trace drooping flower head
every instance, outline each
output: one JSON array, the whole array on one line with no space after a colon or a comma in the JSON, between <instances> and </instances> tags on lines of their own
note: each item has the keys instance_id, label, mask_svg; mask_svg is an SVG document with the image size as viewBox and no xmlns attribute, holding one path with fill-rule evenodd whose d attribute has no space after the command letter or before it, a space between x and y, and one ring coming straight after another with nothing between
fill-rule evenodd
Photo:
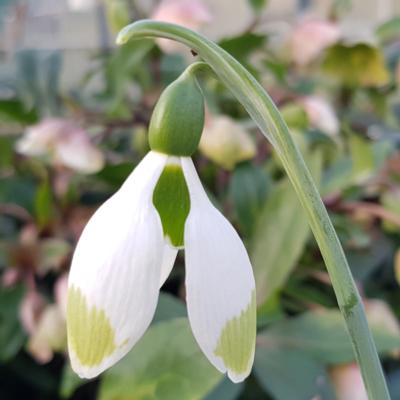
<instances>
[{"instance_id":1,"label":"drooping flower head","mask_svg":"<svg viewBox=\"0 0 400 400\"><path fill-rule=\"evenodd\" d=\"M191 158L198 146L204 123L204 103L201 91L191 73L186 72L165 90L155 108L149 128L150 151L128 178L119 191L100 207L87 224L76 247L69 279L67 318L69 352L73 369L82 377L94 377L121 359L141 337L151 322L157 303L159 290L171 271L179 248L185 250L187 304L189 320L195 337L200 347L211 363L222 372L226 372L234 382L242 381L250 373L254 356L256 324L255 283L248 255L240 238L231 225L211 203L199 179Z\"/></svg>"}]
</instances>

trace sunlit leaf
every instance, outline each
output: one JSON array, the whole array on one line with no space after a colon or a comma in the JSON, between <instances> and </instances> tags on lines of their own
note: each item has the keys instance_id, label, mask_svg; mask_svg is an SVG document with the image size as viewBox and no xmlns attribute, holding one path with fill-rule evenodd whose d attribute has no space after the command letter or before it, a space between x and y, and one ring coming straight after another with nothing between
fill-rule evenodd
<instances>
[{"instance_id":1,"label":"sunlit leaf","mask_svg":"<svg viewBox=\"0 0 400 400\"><path fill-rule=\"evenodd\" d=\"M365 44L357 44L353 46L347 46L343 44L337 44L328 49L323 66L325 72L340 80L344 85L351 86L382 86L389 82L389 73L385 65L383 54L378 48Z\"/></svg>"}]
</instances>

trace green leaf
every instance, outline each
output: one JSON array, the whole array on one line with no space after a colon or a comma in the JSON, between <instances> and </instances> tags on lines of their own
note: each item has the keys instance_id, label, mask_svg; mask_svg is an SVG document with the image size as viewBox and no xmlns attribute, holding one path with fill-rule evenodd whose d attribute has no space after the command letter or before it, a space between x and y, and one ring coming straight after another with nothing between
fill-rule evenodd
<instances>
[{"instance_id":1,"label":"green leaf","mask_svg":"<svg viewBox=\"0 0 400 400\"><path fill-rule=\"evenodd\" d=\"M351 134L349 141L351 157L352 159L352 171L353 177L356 182L364 181L364 180L369 178L374 172L375 162L374 158L373 149L371 143L359 135L355 134Z\"/></svg>"},{"instance_id":2,"label":"green leaf","mask_svg":"<svg viewBox=\"0 0 400 400\"><path fill-rule=\"evenodd\" d=\"M11 137L5 136L0 136L0 168L10 167L13 161L14 149L14 143L15 139Z\"/></svg>"},{"instance_id":3,"label":"green leaf","mask_svg":"<svg viewBox=\"0 0 400 400\"><path fill-rule=\"evenodd\" d=\"M281 349L301 351L306 353L311 357L323 363L330 364L348 363L354 360L354 354L348 333L345 326L343 318L339 311L335 310L327 310L318 312L307 312L298 317L285 320L276 323L267 330L263 334L259 335L258 342L260 346L270 349ZM400 348L400 337L396 334L391 333L384 326L375 324L371 326L373 332L376 345L380 353L386 354L395 349Z\"/></svg>"},{"instance_id":4,"label":"green leaf","mask_svg":"<svg viewBox=\"0 0 400 400\"><path fill-rule=\"evenodd\" d=\"M24 294L24 289L21 285L10 289L0 287L0 361L4 362L13 358L23 345L26 336L19 322L19 306Z\"/></svg>"},{"instance_id":5,"label":"green leaf","mask_svg":"<svg viewBox=\"0 0 400 400\"><path fill-rule=\"evenodd\" d=\"M257 13L263 10L265 7L267 3L267 0L248 0L249 3L255 13Z\"/></svg>"},{"instance_id":6,"label":"green leaf","mask_svg":"<svg viewBox=\"0 0 400 400\"><path fill-rule=\"evenodd\" d=\"M36 122L38 118L37 113L33 110L27 110L23 103L16 99L12 99L8 100L0 100L0 116L2 120L16 122L23 124L32 124Z\"/></svg>"},{"instance_id":7,"label":"green leaf","mask_svg":"<svg viewBox=\"0 0 400 400\"><path fill-rule=\"evenodd\" d=\"M235 400L238 398L244 387L244 382L234 384L229 378L225 377L205 398L204 400Z\"/></svg>"},{"instance_id":8,"label":"green leaf","mask_svg":"<svg viewBox=\"0 0 400 400\"><path fill-rule=\"evenodd\" d=\"M327 74L331 75L341 81L344 85L353 87L354 86L372 87L385 85L389 80L389 73L386 67L383 55L380 49L363 43L351 46L347 46L343 44L338 44L331 47L327 50L326 57L323 64L323 68Z\"/></svg>"},{"instance_id":9,"label":"green leaf","mask_svg":"<svg viewBox=\"0 0 400 400\"><path fill-rule=\"evenodd\" d=\"M168 293L160 292L159 299L156 311L152 323L156 323L176 318L185 317L187 316L187 313L185 304L177 298Z\"/></svg>"},{"instance_id":10,"label":"green leaf","mask_svg":"<svg viewBox=\"0 0 400 400\"><path fill-rule=\"evenodd\" d=\"M72 396L72 394L81 386L88 382L83 379L79 378L79 376L71 369L69 361L67 361L63 369L61 380L59 393L62 398L66 399Z\"/></svg>"},{"instance_id":11,"label":"green leaf","mask_svg":"<svg viewBox=\"0 0 400 400\"><path fill-rule=\"evenodd\" d=\"M400 16L396 16L380 25L378 27L376 30L376 33L378 37L381 41L386 41L400 37Z\"/></svg>"},{"instance_id":12,"label":"green leaf","mask_svg":"<svg viewBox=\"0 0 400 400\"><path fill-rule=\"evenodd\" d=\"M35 214L37 222L40 227L46 226L51 220L54 214L53 197L52 190L48 180L44 180L37 189L35 197Z\"/></svg>"},{"instance_id":13,"label":"green leaf","mask_svg":"<svg viewBox=\"0 0 400 400\"><path fill-rule=\"evenodd\" d=\"M334 162L328 169L324 171L323 176L321 180L321 192L322 196L333 194L331 193L341 192L347 188L352 185L353 181L352 176L352 168L353 166L351 158L344 155Z\"/></svg>"},{"instance_id":14,"label":"green leaf","mask_svg":"<svg viewBox=\"0 0 400 400\"><path fill-rule=\"evenodd\" d=\"M232 175L229 188L230 196L232 199L238 221L242 230L246 235L250 235L254 229L254 225L262 205L265 199L269 184L267 175L259 168L248 162L244 162L236 167Z\"/></svg>"},{"instance_id":15,"label":"green leaf","mask_svg":"<svg viewBox=\"0 0 400 400\"><path fill-rule=\"evenodd\" d=\"M288 179L284 179L282 183L271 193L259 217L252 244L250 254L254 269L257 292L257 303L260 307L278 290L282 287L301 255L310 233L306 215L302 208ZM310 160L310 166L319 181L322 162L320 152L314 153Z\"/></svg>"},{"instance_id":16,"label":"green leaf","mask_svg":"<svg viewBox=\"0 0 400 400\"><path fill-rule=\"evenodd\" d=\"M243 35L223 40L218 44L225 50L242 63L250 67L252 72L254 73L254 67L250 64L248 64L248 58L253 52L261 50L267 38L263 35L251 33L246 33Z\"/></svg>"},{"instance_id":17,"label":"green leaf","mask_svg":"<svg viewBox=\"0 0 400 400\"><path fill-rule=\"evenodd\" d=\"M304 400L315 399L334 400L335 398L331 384L324 365L311 357L306 353L298 350L276 349L261 346L257 348L254 369L257 377L262 387L276 399L283 400Z\"/></svg>"},{"instance_id":18,"label":"green leaf","mask_svg":"<svg viewBox=\"0 0 400 400\"><path fill-rule=\"evenodd\" d=\"M208 361L198 347L194 339L187 319L175 319L170 321L159 323L151 327L140 341L124 359L105 373L99 392L99 400L131 399L140 400L175 400L180 399L191 400L203 398L221 380L222 376Z\"/></svg>"}]
</instances>

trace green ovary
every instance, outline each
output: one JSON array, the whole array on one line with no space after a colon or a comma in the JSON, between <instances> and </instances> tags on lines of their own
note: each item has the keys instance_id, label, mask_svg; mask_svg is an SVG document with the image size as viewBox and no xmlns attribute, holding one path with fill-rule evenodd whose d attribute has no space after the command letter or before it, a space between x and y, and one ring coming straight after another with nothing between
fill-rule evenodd
<instances>
[{"instance_id":1,"label":"green ovary","mask_svg":"<svg viewBox=\"0 0 400 400\"><path fill-rule=\"evenodd\" d=\"M215 350L214 349L214 354L222 358L227 368L237 374L246 373L254 351L256 332L256 304L255 291L253 291L250 303L246 309L241 312L239 316L233 318L227 322L223 329Z\"/></svg>"},{"instance_id":2,"label":"green ovary","mask_svg":"<svg viewBox=\"0 0 400 400\"><path fill-rule=\"evenodd\" d=\"M67 319L68 340L79 361L83 366L92 367L100 364L104 358L108 356L116 349L115 340L115 333L104 311L95 307L88 308L86 299L79 288L71 287L68 292Z\"/></svg>"},{"instance_id":3,"label":"green ovary","mask_svg":"<svg viewBox=\"0 0 400 400\"><path fill-rule=\"evenodd\" d=\"M172 245L176 247L182 247L184 243L184 230L185 222L190 210L190 201L189 192L182 169L179 165L172 164L165 167L158 181L153 194L153 203L160 216L163 228L164 235L169 238Z\"/></svg>"}]
</instances>

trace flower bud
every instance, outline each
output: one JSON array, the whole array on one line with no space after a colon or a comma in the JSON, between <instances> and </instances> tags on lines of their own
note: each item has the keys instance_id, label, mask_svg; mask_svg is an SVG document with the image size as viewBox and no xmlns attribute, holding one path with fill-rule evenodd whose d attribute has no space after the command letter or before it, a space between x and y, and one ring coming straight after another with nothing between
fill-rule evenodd
<instances>
[{"instance_id":1,"label":"flower bud","mask_svg":"<svg viewBox=\"0 0 400 400\"><path fill-rule=\"evenodd\" d=\"M160 152L170 155L183 156L190 156L197 150L204 124L204 100L200 89L195 79L190 73L187 72L182 74L179 78L167 87L160 97L154 109L149 128L149 143L151 149Z\"/></svg>"}]
</instances>

